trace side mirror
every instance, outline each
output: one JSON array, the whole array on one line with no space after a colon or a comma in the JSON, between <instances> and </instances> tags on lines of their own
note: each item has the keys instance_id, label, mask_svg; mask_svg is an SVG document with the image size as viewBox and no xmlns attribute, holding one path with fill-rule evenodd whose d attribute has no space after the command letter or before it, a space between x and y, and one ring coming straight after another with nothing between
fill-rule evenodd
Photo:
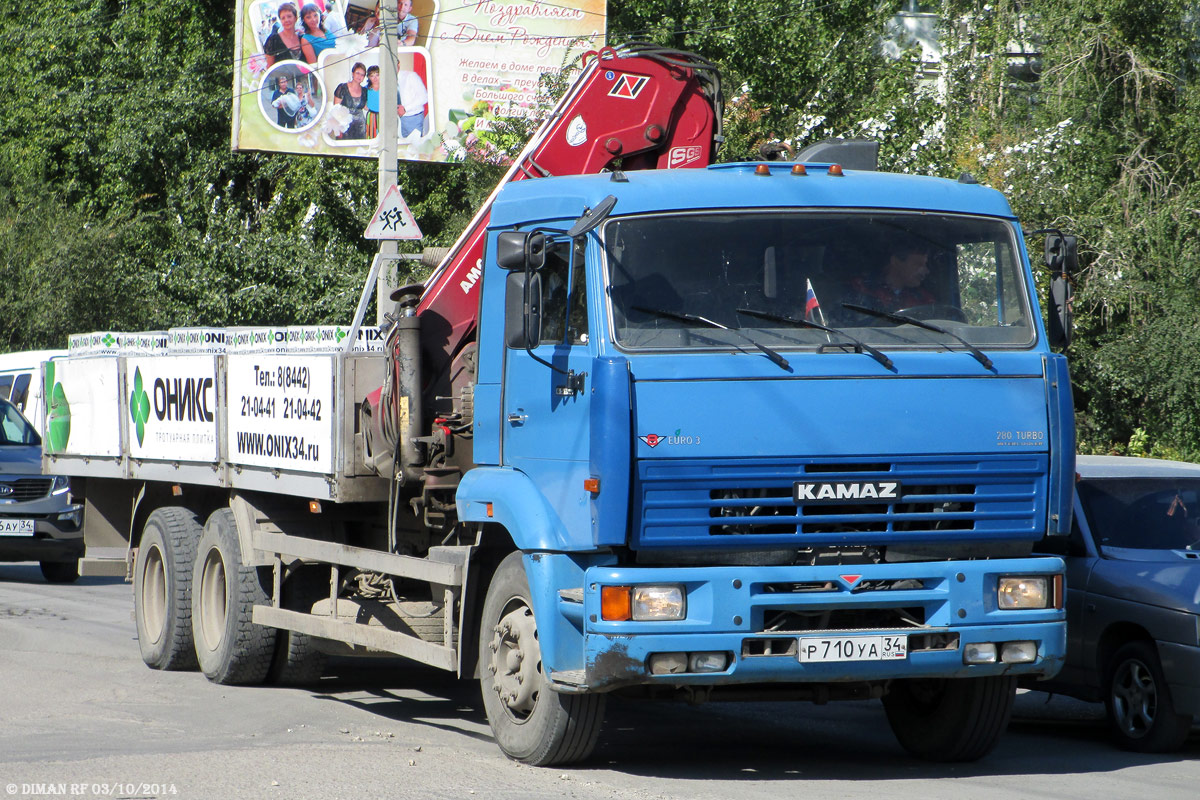
<instances>
[{"instance_id":1,"label":"side mirror","mask_svg":"<svg viewBox=\"0 0 1200 800\"><path fill-rule=\"evenodd\" d=\"M1065 348L1069 346L1072 336L1072 320L1071 299L1072 293L1068 280L1061 273L1052 278L1048 299L1048 334L1051 346Z\"/></svg>"},{"instance_id":2,"label":"side mirror","mask_svg":"<svg viewBox=\"0 0 1200 800\"><path fill-rule=\"evenodd\" d=\"M1078 241L1076 236L1063 234L1056 230L1046 231L1045 250L1045 264L1052 274L1048 303L1048 335L1052 346L1063 348L1069 346L1072 336L1072 327L1071 290L1068 277L1078 269Z\"/></svg>"},{"instance_id":3,"label":"side mirror","mask_svg":"<svg viewBox=\"0 0 1200 800\"><path fill-rule=\"evenodd\" d=\"M507 279L505 301L505 336L507 345L512 348L531 349L540 345L542 306L542 296L541 275L534 272L511 272Z\"/></svg>"},{"instance_id":4,"label":"side mirror","mask_svg":"<svg viewBox=\"0 0 1200 800\"><path fill-rule=\"evenodd\" d=\"M1052 272L1070 274L1076 271L1078 267L1078 244L1077 237L1072 235L1065 235L1055 231L1047 233L1045 243L1045 264Z\"/></svg>"},{"instance_id":5,"label":"side mirror","mask_svg":"<svg viewBox=\"0 0 1200 800\"><path fill-rule=\"evenodd\" d=\"M545 235L538 232L507 231L499 233L497 241L497 262L500 267L508 271L541 269L545 262L546 244Z\"/></svg>"}]
</instances>

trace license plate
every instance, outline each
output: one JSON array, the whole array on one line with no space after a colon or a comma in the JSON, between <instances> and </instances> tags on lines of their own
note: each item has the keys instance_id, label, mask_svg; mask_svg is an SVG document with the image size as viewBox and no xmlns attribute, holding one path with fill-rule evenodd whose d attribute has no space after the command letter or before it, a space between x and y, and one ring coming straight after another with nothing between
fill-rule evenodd
<instances>
[{"instance_id":1,"label":"license plate","mask_svg":"<svg viewBox=\"0 0 1200 800\"><path fill-rule=\"evenodd\" d=\"M35 521L31 519L0 519L0 535L32 536L35 532Z\"/></svg>"},{"instance_id":2,"label":"license plate","mask_svg":"<svg viewBox=\"0 0 1200 800\"><path fill-rule=\"evenodd\" d=\"M798 657L800 662L808 663L858 661L879 661L902 660L907 657L907 637L903 635L869 635L865 636L822 637L804 637L799 639Z\"/></svg>"}]
</instances>

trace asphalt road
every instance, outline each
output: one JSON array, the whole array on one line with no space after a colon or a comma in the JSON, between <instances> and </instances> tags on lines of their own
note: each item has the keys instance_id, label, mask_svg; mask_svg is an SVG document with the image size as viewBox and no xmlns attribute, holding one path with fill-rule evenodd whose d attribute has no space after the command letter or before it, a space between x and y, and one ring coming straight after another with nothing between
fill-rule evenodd
<instances>
[{"instance_id":1,"label":"asphalt road","mask_svg":"<svg viewBox=\"0 0 1200 800\"><path fill-rule=\"evenodd\" d=\"M1100 707L1036 693L1022 694L1010 730L992 756L971 765L938 765L913 761L894 743L879 703L843 703L820 707L802 703L713 704L695 707L672 703L611 702L600 747L590 763L581 767L538 769L507 761L492 742L473 683L404 662L340 663L313 689L222 687L196 673L157 673L144 667L138 653L130 587L117 579L85 578L70 587L45 584L36 565L0 565L0 800L6 797L242 798L585 798L777 800L786 797L1012 800L1016 798L1195 798L1200 781L1200 728L1182 753L1164 757L1127 754L1107 744Z\"/></svg>"}]
</instances>

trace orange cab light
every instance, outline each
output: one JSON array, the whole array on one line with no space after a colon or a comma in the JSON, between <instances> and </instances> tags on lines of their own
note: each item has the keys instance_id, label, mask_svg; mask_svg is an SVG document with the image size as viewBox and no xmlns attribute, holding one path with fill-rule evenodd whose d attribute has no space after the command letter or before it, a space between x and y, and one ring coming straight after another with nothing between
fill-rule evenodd
<instances>
[{"instance_id":1,"label":"orange cab light","mask_svg":"<svg viewBox=\"0 0 1200 800\"><path fill-rule=\"evenodd\" d=\"M601 616L604 621L622 621L631 619L632 614L631 603L631 586L602 586L601 591Z\"/></svg>"},{"instance_id":2,"label":"orange cab light","mask_svg":"<svg viewBox=\"0 0 1200 800\"><path fill-rule=\"evenodd\" d=\"M828 174L831 176L843 176L843 167L839 164L831 164L828 170Z\"/></svg>"},{"instance_id":3,"label":"orange cab light","mask_svg":"<svg viewBox=\"0 0 1200 800\"><path fill-rule=\"evenodd\" d=\"M807 175L806 165L802 164L796 164L792 167L791 174L794 175L802 176Z\"/></svg>"},{"instance_id":4,"label":"orange cab light","mask_svg":"<svg viewBox=\"0 0 1200 800\"><path fill-rule=\"evenodd\" d=\"M1054 608L1057 610L1062 610L1064 606L1064 576L1061 574L1055 574L1053 584L1053 590L1054 594L1053 599Z\"/></svg>"},{"instance_id":5,"label":"orange cab light","mask_svg":"<svg viewBox=\"0 0 1200 800\"><path fill-rule=\"evenodd\" d=\"M486 515L489 519L493 517L493 503L489 502L486 505Z\"/></svg>"},{"instance_id":6,"label":"orange cab light","mask_svg":"<svg viewBox=\"0 0 1200 800\"><path fill-rule=\"evenodd\" d=\"M592 494L598 494L600 491L600 479L593 477L584 480L584 490Z\"/></svg>"},{"instance_id":7,"label":"orange cab light","mask_svg":"<svg viewBox=\"0 0 1200 800\"><path fill-rule=\"evenodd\" d=\"M309 501L309 509L310 513L317 514L321 513L322 509L320 501L314 499Z\"/></svg>"},{"instance_id":8,"label":"orange cab light","mask_svg":"<svg viewBox=\"0 0 1200 800\"><path fill-rule=\"evenodd\" d=\"M754 174L762 176L768 176L771 174L769 166L765 164L758 164L755 169Z\"/></svg>"}]
</instances>

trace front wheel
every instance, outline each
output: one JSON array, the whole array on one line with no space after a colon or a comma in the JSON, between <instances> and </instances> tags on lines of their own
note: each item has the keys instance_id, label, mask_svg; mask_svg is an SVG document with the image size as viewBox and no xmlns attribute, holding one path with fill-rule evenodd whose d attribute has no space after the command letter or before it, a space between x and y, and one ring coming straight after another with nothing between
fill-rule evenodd
<instances>
[{"instance_id":1,"label":"front wheel","mask_svg":"<svg viewBox=\"0 0 1200 800\"><path fill-rule=\"evenodd\" d=\"M542 664L537 626L532 609L529 587L520 551L506 556L497 569L487 591L480 626L481 687L483 704L497 744L509 758L536 766L545 766L575 762L588 758L595 746L603 720L605 696L595 694L561 694L551 689Z\"/></svg>"},{"instance_id":2,"label":"front wheel","mask_svg":"<svg viewBox=\"0 0 1200 800\"><path fill-rule=\"evenodd\" d=\"M1116 651L1107 674L1106 708L1113 737L1122 748L1139 752L1169 752L1181 748L1189 733L1193 717L1175 712L1167 683L1154 644L1143 641L1129 642Z\"/></svg>"},{"instance_id":3,"label":"front wheel","mask_svg":"<svg viewBox=\"0 0 1200 800\"><path fill-rule=\"evenodd\" d=\"M914 756L931 761L952 762L974 761L991 752L1008 723L1015 695L1016 678L1004 676L957 679L910 679L894 681L883 701L889 723L899 743Z\"/></svg>"},{"instance_id":4,"label":"front wheel","mask_svg":"<svg viewBox=\"0 0 1200 800\"><path fill-rule=\"evenodd\" d=\"M46 581L50 583L57 583L62 584L74 582L80 577L78 559L71 561L46 561L40 562L40 569Z\"/></svg>"}]
</instances>

